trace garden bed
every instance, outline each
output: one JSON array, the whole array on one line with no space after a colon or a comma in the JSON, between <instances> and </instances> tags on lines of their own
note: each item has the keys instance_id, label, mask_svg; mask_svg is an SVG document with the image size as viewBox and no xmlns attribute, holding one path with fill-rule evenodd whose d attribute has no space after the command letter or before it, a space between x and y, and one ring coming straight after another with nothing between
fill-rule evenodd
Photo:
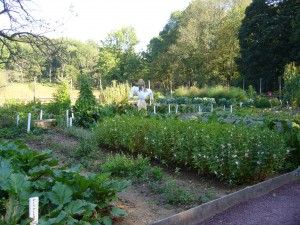
<instances>
[{"instance_id":1,"label":"garden bed","mask_svg":"<svg viewBox=\"0 0 300 225\"><path fill-rule=\"evenodd\" d=\"M154 194L150 188L149 183L145 182L137 185L133 185L125 191L120 194L121 201L112 203L125 210L130 214L128 216L115 220L113 224L121 225L146 225L184 211L196 205L172 205L163 201L160 193ZM76 150L80 145L80 140L77 138L71 137L65 134L62 130L54 129L50 129L45 134L38 136L33 136L24 140L29 148L36 150L50 149L54 151L54 156L59 159L60 163L69 166L74 166L78 163L82 163L80 158L75 159L74 155ZM199 192L207 192L210 198L207 201L223 196L241 189L245 186L227 187L215 179L198 176L196 173L185 171L175 171L174 168L168 167L164 167L164 174L167 178L173 179L177 185L185 189L188 189L192 187ZM111 154L110 151L103 149L99 149L97 154L88 162L90 168L85 170L85 173L97 171L97 169L107 155Z\"/></svg>"}]
</instances>

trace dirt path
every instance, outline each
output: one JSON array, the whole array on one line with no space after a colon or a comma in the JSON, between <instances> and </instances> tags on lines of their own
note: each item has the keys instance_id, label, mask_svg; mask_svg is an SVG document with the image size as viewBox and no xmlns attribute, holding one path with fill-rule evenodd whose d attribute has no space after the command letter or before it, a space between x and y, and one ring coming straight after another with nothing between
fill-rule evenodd
<instances>
[{"instance_id":1,"label":"dirt path","mask_svg":"<svg viewBox=\"0 0 300 225\"><path fill-rule=\"evenodd\" d=\"M296 181L285 185L268 193L268 194L261 197L244 202L230 208L221 213L196 225L217 225L221 224L228 225L294 225L300 225L300 181Z\"/></svg>"}]
</instances>

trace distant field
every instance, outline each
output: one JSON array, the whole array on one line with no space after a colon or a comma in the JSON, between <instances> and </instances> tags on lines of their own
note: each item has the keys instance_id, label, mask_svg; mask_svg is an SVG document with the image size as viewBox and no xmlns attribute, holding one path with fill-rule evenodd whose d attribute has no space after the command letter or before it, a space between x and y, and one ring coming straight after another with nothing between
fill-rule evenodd
<instances>
[{"instance_id":1,"label":"distant field","mask_svg":"<svg viewBox=\"0 0 300 225\"><path fill-rule=\"evenodd\" d=\"M16 100L24 102L33 101L34 97L34 84L32 83L13 83L8 85L0 88L0 104L10 100ZM53 99L53 95L56 91L56 87L55 86L51 87L49 86L37 83L36 86L36 99L37 99L43 102L51 102ZM79 95L79 91L73 89L72 92L72 102L74 103ZM99 94L99 91L94 91L94 95L98 98Z\"/></svg>"}]
</instances>

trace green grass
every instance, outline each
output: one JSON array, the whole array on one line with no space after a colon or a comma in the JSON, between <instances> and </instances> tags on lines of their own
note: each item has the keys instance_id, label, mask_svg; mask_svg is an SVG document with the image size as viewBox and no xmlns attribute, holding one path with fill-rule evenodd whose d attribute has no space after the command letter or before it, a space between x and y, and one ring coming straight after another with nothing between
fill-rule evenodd
<instances>
[{"instance_id":1,"label":"green grass","mask_svg":"<svg viewBox=\"0 0 300 225\"><path fill-rule=\"evenodd\" d=\"M16 99L23 102L33 101L34 99L34 84L35 83L32 82L28 83L12 83L5 85L7 86L0 87L0 103L1 103L14 99ZM51 101L53 97L53 95L56 91L58 84L45 84L37 83L36 86L36 98L47 102ZM72 89L72 96L73 98L77 98L79 94L79 90ZM93 91L94 95L97 97L99 96L99 92L100 91L97 90Z\"/></svg>"}]
</instances>

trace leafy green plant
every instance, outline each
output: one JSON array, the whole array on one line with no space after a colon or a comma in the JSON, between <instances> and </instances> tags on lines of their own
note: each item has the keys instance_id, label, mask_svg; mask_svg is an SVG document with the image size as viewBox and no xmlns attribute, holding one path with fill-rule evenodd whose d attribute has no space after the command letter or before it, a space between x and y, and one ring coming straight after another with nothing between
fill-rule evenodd
<instances>
[{"instance_id":1,"label":"leafy green plant","mask_svg":"<svg viewBox=\"0 0 300 225\"><path fill-rule=\"evenodd\" d=\"M95 97L93 94L91 85L90 84L88 79L84 77L80 77L80 93L79 97L76 101L74 108L75 122L74 120L75 125L76 125L87 128L93 125L97 122L100 117L100 112L99 114L100 109Z\"/></svg>"},{"instance_id":2,"label":"leafy green plant","mask_svg":"<svg viewBox=\"0 0 300 225\"><path fill-rule=\"evenodd\" d=\"M291 105L295 107L300 107L300 68L292 64L286 66L284 76L283 76L285 84L284 87L284 92L285 92L284 96L284 100L289 102L290 104Z\"/></svg>"},{"instance_id":3,"label":"leafy green plant","mask_svg":"<svg viewBox=\"0 0 300 225\"><path fill-rule=\"evenodd\" d=\"M28 149L22 142L8 142L0 141L0 210L1 214L0 219L0 224L28 224L28 198L34 196L40 198L39 211L40 215L39 224L85 224L89 223L96 224L111 224L111 215L118 216L128 214L124 211L116 207L110 206L110 202L118 199L116 194L126 188L130 184L126 181L117 181L110 179L109 174L94 174L82 175L80 167L67 168L58 166L58 161L52 159L51 151L38 152Z\"/></svg>"},{"instance_id":4,"label":"leafy green plant","mask_svg":"<svg viewBox=\"0 0 300 225\"><path fill-rule=\"evenodd\" d=\"M117 155L107 157L105 162L101 166L101 170L104 172L110 173L114 176L130 179L131 180L135 183L140 183L145 181L149 179L150 164L149 159L150 158L145 158L140 155L135 159L133 157L127 156L123 154L115 154Z\"/></svg>"},{"instance_id":5,"label":"leafy green plant","mask_svg":"<svg viewBox=\"0 0 300 225\"><path fill-rule=\"evenodd\" d=\"M70 92L69 79L62 79L64 78L60 79L60 84L57 88L55 93L53 94L54 98L54 102L50 103L47 108L48 108L49 111L55 115L59 115L64 113L67 109L69 109L71 105Z\"/></svg>"},{"instance_id":6,"label":"leafy green plant","mask_svg":"<svg viewBox=\"0 0 300 225\"><path fill-rule=\"evenodd\" d=\"M104 120L94 128L96 141L101 145L112 149L125 150L135 154L142 154L145 156L165 161L174 165L183 166L193 169L203 174L210 174L218 177L219 179L232 184L261 180L283 165L284 159L287 157L289 148L286 146L284 138L277 131L273 131L256 125L250 126L243 124L239 125L213 122L207 123L197 120L161 119L155 118L140 118L132 116L123 116Z\"/></svg>"}]
</instances>

